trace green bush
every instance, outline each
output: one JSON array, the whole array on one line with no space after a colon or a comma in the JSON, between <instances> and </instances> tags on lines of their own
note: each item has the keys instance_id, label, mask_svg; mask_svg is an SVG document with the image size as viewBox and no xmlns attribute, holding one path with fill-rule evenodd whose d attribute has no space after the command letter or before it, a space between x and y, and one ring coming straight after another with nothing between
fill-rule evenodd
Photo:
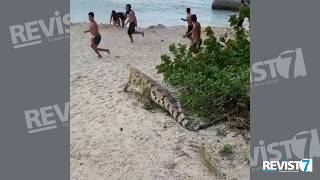
<instances>
[{"instance_id":1,"label":"green bush","mask_svg":"<svg viewBox=\"0 0 320 180\"><path fill-rule=\"evenodd\" d=\"M182 103L188 110L201 116L206 117L213 121L219 117L227 114L237 108L237 116L246 119L246 127L249 128L249 103L250 99L249 94L249 79L250 57L250 40L247 32L243 27L238 25L241 18L249 16L250 12L249 8L241 8L239 15L232 15L229 20L231 26L234 30L234 35L231 37L225 37L217 38L210 27L205 28L206 36L202 47L196 51L188 49L186 45L176 44L170 45L169 49L172 55L161 55L162 62L157 67L158 73L162 73L165 81L178 89L178 95Z\"/></svg>"}]
</instances>

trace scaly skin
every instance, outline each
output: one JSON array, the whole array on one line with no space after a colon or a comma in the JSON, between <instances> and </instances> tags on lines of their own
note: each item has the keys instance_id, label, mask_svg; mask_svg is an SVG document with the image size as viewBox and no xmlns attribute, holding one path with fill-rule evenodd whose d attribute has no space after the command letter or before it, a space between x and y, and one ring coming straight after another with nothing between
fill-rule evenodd
<instances>
[{"instance_id":1,"label":"scaly skin","mask_svg":"<svg viewBox=\"0 0 320 180\"><path fill-rule=\"evenodd\" d=\"M126 92L130 89L142 95L146 98L152 101L156 104L168 111L171 116L176 120L176 122L186 129L193 131L198 131L211 125L207 124L201 125L200 122L194 121L190 119L186 116L182 107L178 100L170 91L163 87L151 78L134 67L130 65L127 66L129 74L128 82L123 90Z\"/></svg>"}]
</instances>

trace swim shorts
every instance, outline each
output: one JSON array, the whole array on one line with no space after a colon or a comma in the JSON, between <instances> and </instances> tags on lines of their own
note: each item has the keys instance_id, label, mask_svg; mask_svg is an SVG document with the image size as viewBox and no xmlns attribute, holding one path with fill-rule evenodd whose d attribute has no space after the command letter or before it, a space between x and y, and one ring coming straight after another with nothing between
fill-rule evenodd
<instances>
[{"instance_id":1,"label":"swim shorts","mask_svg":"<svg viewBox=\"0 0 320 180\"><path fill-rule=\"evenodd\" d=\"M98 35L93 38L93 42L95 45L99 45L101 41L101 35L100 34Z\"/></svg>"},{"instance_id":2,"label":"swim shorts","mask_svg":"<svg viewBox=\"0 0 320 180\"><path fill-rule=\"evenodd\" d=\"M131 35L135 32L135 23L130 23L129 26L128 30L128 34Z\"/></svg>"}]
</instances>

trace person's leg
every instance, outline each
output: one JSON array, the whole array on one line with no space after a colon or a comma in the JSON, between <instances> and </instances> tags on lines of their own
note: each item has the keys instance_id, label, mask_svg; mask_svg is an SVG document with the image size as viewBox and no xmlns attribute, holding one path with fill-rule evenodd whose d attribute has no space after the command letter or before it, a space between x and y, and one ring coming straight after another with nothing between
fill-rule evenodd
<instances>
[{"instance_id":1,"label":"person's leg","mask_svg":"<svg viewBox=\"0 0 320 180\"><path fill-rule=\"evenodd\" d=\"M101 36L99 35L92 39L92 43L91 46L93 50L94 48L94 50L98 55L99 59L100 58L102 57L100 53L98 52L100 51L104 51L108 53L110 56L110 50L108 49L98 48L98 46L101 40Z\"/></svg>"},{"instance_id":2,"label":"person's leg","mask_svg":"<svg viewBox=\"0 0 320 180\"><path fill-rule=\"evenodd\" d=\"M100 35L96 37L96 42L95 43L97 46L97 50L100 51L104 51L108 53L110 56L110 50L109 49L99 48L98 47L99 43L100 45L101 39L101 35Z\"/></svg>"},{"instance_id":3,"label":"person's leg","mask_svg":"<svg viewBox=\"0 0 320 180\"><path fill-rule=\"evenodd\" d=\"M202 44L202 39L200 39L198 43L198 48L199 50Z\"/></svg>"},{"instance_id":4,"label":"person's leg","mask_svg":"<svg viewBox=\"0 0 320 180\"><path fill-rule=\"evenodd\" d=\"M117 21L117 26L118 24L121 28L120 18L118 16Z\"/></svg>"},{"instance_id":5,"label":"person's leg","mask_svg":"<svg viewBox=\"0 0 320 180\"><path fill-rule=\"evenodd\" d=\"M129 37L132 44L134 41L132 35L133 34L129 34Z\"/></svg>"},{"instance_id":6,"label":"person's leg","mask_svg":"<svg viewBox=\"0 0 320 180\"><path fill-rule=\"evenodd\" d=\"M124 17L122 17L121 20L122 24L122 28L126 27L125 26L125 22L126 18Z\"/></svg>"},{"instance_id":7,"label":"person's leg","mask_svg":"<svg viewBox=\"0 0 320 180\"><path fill-rule=\"evenodd\" d=\"M134 24L132 30L133 28L132 33L133 34L141 34L144 38L144 31L140 32L141 31L137 31L135 30L135 26Z\"/></svg>"},{"instance_id":8,"label":"person's leg","mask_svg":"<svg viewBox=\"0 0 320 180\"><path fill-rule=\"evenodd\" d=\"M196 46L196 44L192 42L189 49L190 49L191 53L192 52L195 50Z\"/></svg>"},{"instance_id":9,"label":"person's leg","mask_svg":"<svg viewBox=\"0 0 320 180\"><path fill-rule=\"evenodd\" d=\"M240 17L238 23L237 22L237 27L242 27L244 20L244 18Z\"/></svg>"},{"instance_id":10,"label":"person's leg","mask_svg":"<svg viewBox=\"0 0 320 180\"><path fill-rule=\"evenodd\" d=\"M189 49L191 53L192 52L195 53L199 52L200 48L201 48L202 40L201 38L200 40L196 41L192 41Z\"/></svg>"},{"instance_id":11,"label":"person's leg","mask_svg":"<svg viewBox=\"0 0 320 180\"><path fill-rule=\"evenodd\" d=\"M135 42L133 40L133 37L132 37L134 25L131 23L130 24L128 29L128 33L131 43Z\"/></svg>"},{"instance_id":12,"label":"person's leg","mask_svg":"<svg viewBox=\"0 0 320 180\"><path fill-rule=\"evenodd\" d=\"M91 44L91 48L95 51L99 58L101 58L102 57L98 50L97 46L93 41Z\"/></svg>"},{"instance_id":13,"label":"person's leg","mask_svg":"<svg viewBox=\"0 0 320 180\"><path fill-rule=\"evenodd\" d=\"M99 51L102 51L107 52L110 56L110 50L109 49L101 48L97 48L99 47L95 48Z\"/></svg>"},{"instance_id":14,"label":"person's leg","mask_svg":"<svg viewBox=\"0 0 320 180\"><path fill-rule=\"evenodd\" d=\"M191 32L193 28L193 26L188 26L188 28L187 33ZM192 35L191 34L185 37L189 38L188 39L192 40Z\"/></svg>"},{"instance_id":15,"label":"person's leg","mask_svg":"<svg viewBox=\"0 0 320 180\"><path fill-rule=\"evenodd\" d=\"M135 31L131 34L141 34L144 38L144 31L139 32L141 31Z\"/></svg>"}]
</instances>

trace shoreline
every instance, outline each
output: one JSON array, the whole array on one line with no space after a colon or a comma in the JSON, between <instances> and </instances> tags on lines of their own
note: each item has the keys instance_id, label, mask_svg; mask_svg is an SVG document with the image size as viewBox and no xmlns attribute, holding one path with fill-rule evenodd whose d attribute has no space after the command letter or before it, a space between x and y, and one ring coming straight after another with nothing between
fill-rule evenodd
<instances>
[{"instance_id":1,"label":"shoreline","mask_svg":"<svg viewBox=\"0 0 320 180\"><path fill-rule=\"evenodd\" d=\"M153 26L163 26L164 28L181 27L187 27L187 24L183 25L171 25L157 24L153 24L151 25L146 25L148 26L141 25L143 26L138 26L139 29L147 29ZM210 26L214 28L230 28L230 26L214 26L205 24L201 24L202 28L204 28ZM82 24L87 24L90 22L86 21L81 21L83 22L70 22L71 27L72 26ZM102 23L96 22L100 25L109 26L114 26L106 23ZM127 27L128 26L124 27L127 28Z\"/></svg>"},{"instance_id":2,"label":"shoreline","mask_svg":"<svg viewBox=\"0 0 320 180\"><path fill-rule=\"evenodd\" d=\"M167 26L160 24L157 25L153 25L146 27L137 27L136 30L145 31L150 31L154 33L155 30L160 30L161 32L161 29L166 30L174 30L181 31L181 38L186 31L187 29L187 25L183 25ZM227 33L229 37L231 35L233 30L232 29L231 27L218 27L210 26L213 30L217 36L221 37L222 35L223 37L225 33ZM128 27L121 28L120 26L117 26L104 23L98 23L99 28L99 32L100 30L104 31L106 29L113 28L119 30L120 32L124 30L127 37L127 31ZM70 25L72 27L77 27L75 26L86 28L86 26L89 26L89 22L85 22L75 23L71 22ZM202 34L201 34L203 41L205 38L205 29L209 26L202 26L201 28ZM184 43L189 45L191 43ZM189 42L188 40L185 42Z\"/></svg>"}]
</instances>

